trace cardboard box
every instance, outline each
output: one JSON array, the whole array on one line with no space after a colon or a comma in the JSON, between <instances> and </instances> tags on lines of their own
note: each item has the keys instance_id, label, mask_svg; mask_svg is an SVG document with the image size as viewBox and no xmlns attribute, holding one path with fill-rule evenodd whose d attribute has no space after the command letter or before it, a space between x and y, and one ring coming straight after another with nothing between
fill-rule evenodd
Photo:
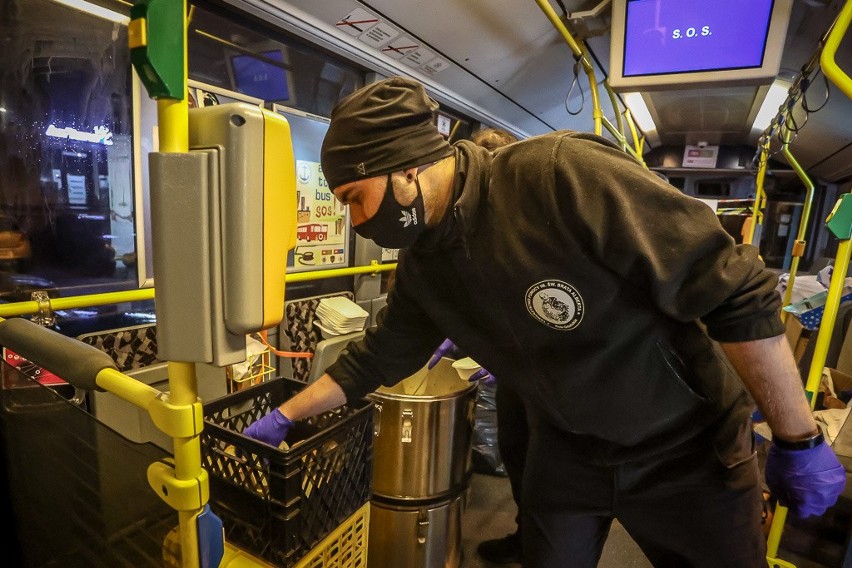
<instances>
[{"instance_id":1,"label":"cardboard box","mask_svg":"<svg viewBox=\"0 0 852 568\"><path fill-rule=\"evenodd\" d=\"M827 369L832 380L835 392L839 393L840 391L852 390L852 376L832 368L827 368Z\"/></svg>"},{"instance_id":2,"label":"cardboard box","mask_svg":"<svg viewBox=\"0 0 852 568\"><path fill-rule=\"evenodd\" d=\"M797 364L800 362L801 358L805 351L811 332L805 328L803 326L799 319L791 314L788 314L785 323L786 330L785 333Z\"/></svg>"}]
</instances>

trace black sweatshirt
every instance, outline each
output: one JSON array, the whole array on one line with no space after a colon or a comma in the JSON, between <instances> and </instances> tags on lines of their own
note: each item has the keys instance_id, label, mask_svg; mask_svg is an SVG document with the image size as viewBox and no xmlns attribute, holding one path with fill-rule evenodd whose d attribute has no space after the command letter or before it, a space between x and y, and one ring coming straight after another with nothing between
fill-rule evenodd
<instances>
[{"instance_id":1,"label":"black sweatshirt","mask_svg":"<svg viewBox=\"0 0 852 568\"><path fill-rule=\"evenodd\" d=\"M392 385L419 370L445 336L502 382L512 382L532 412L562 429L584 455L599 463L616 463L670 451L702 433L720 441L743 429L753 403L715 341L744 342L783 334L775 275L765 268L755 247L735 244L707 205L666 184L610 142L595 135L561 131L515 143L491 153L464 140L455 145L457 161L453 204L439 227L430 228L400 259L385 318L359 342L351 344L328 372L352 401L384 385Z\"/></svg>"}]
</instances>

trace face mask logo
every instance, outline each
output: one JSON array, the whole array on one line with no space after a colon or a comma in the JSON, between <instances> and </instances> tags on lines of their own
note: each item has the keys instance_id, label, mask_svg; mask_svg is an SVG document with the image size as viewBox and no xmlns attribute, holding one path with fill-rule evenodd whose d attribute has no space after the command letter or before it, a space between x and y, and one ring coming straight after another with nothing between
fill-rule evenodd
<instances>
[{"instance_id":1,"label":"face mask logo","mask_svg":"<svg viewBox=\"0 0 852 568\"><path fill-rule=\"evenodd\" d=\"M403 223L403 228L406 228L413 224L413 225L417 225L417 220L416 209L412 208L411 212L407 211L402 211L402 217L398 220Z\"/></svg>"},{"instance_id":2,"label":"face mask logo","mask_svg":"<svg viewBox=\"0 0 852 568\"><path fill-rule=\"evenodd\" d=\"M371 240L385 248L405 248L413 244L416 239L425 229L425 224L421 221L424 217L424 203L419 181L415 176L415 183L417 190L417 196L412 204L404 207L397 202L394 196L391 178L389 173L385 193L377 211L371 218L352 228L361 236Z\"/></svg>"}]
</instances>

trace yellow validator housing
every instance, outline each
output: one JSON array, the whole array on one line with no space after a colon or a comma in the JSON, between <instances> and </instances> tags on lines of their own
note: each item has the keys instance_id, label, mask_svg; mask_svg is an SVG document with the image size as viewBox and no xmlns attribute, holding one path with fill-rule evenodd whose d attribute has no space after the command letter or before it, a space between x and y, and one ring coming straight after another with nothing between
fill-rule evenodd
<instances>
[{"instance_id":1,"label":"yellow validator housing","mask_svg":"<svg viewBox=\"0 0 852 568\"><path fill-rule=\"evenodd\" d=\"M158 347L162 358L177 361L209 362L220 366L244 360L246 335L278 324L283 318L287 252L296 245L296 176L289 124L283 116L242 102L189 110L189 154L152 154L150 163L155 285L157 289ZM181 229L171 235L157 230L157 225ZM165 290L156 284L160 274L169 285Z\"/></svg>"},{"instance_id":2,"label":"yellow validator housing","mask_svg":"<svg viewBox=\"0 0 852 568\"><path fill-rule=\"evenodd\" d=\"M295 247L297 234L297 207L295 161L291 140L290 128L285 118L279 114L262 109L265 136L264 141L263 172L264 177L263 210L264 243L262 264L263 280L263 319L259 329L266 329L276 325L282 321L285 295L285 277L288 252Z\"/></svg>"}]
</instances>

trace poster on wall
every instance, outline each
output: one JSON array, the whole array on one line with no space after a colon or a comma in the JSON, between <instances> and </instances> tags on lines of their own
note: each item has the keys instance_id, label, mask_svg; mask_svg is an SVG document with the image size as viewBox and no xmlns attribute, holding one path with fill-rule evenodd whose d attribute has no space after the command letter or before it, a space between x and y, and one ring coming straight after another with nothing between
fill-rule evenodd
<instances>
[{"instance_id":1,"label":"poster on wall","mask_svg":"<svg viewBox=\"0 0 852 568\"><path fill-rule=\"evenodd\" d=\"M320 160L321 143L328 127L327 119L273 104L273 110L287 117L290 128L296 162L297 192L297 235L296 244L288 259L288 271L296 272L345 267L349 266L348 253L350 239L348 210L335 199L323 175Z\"/></svg>"}]
</instances>

